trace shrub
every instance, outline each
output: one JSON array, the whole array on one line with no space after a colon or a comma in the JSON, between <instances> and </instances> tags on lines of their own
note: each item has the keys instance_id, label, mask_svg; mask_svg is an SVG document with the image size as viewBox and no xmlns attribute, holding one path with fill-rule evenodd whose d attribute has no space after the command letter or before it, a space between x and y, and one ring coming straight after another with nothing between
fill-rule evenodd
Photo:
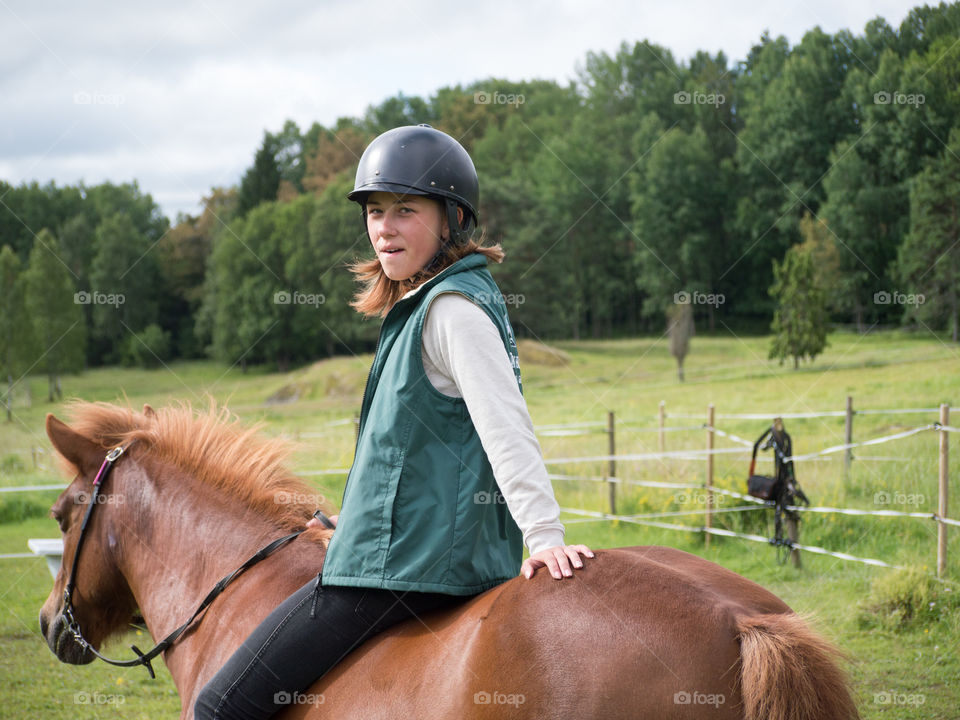
<instances>
[{"instance_id":1,"label":"shrub","mask_svg":"<svg viewBox=\"0 0 960 720\"><path fill-rule=\"evenodd\" d=\"M4 456L0 462L0 474L18 474L26 472L25 465L19 456L14 454L9 454Z\"/></svg>"},{"instance_id":2,"label":"shrub","mask_svg":"<svg viewBox=\"0 0 960 720\"><path fill-rule=\"evenodd\" d=\"M150 368L158 367L164 361L169 358L170 344L170 333L161 329L157 324L151 324L139 333L129 336L125 345L122 359L123 365Z\"/></svg>"},{"instance_id":3,"label":"shrub","mask_svg":"<svg viewBox=\"0 0 960 720\"><path fill-rule=\"evenodd\" d=\"M19 523L28 519L49 516L50 503L37 499L20 497L0 501L0 524L11 523ZM51 523L52 530L56 530L56 525Z\"/></svg>"},{"instance_id":4,"label":"shrub","mask_svg":"<svg viewBox=\"0 0 960 720\"><path fill-rule=\"evenodd\" d=\"M879 576L873 581L870 594L860 607L860 623L862 627L878 626L890 630L899 630L929 625L944 620L955 620L960 610L960 599L956 590L951 583L941 583L920 568L910 568L902 570L894 570Z\"/></svg>"}]
</instances>

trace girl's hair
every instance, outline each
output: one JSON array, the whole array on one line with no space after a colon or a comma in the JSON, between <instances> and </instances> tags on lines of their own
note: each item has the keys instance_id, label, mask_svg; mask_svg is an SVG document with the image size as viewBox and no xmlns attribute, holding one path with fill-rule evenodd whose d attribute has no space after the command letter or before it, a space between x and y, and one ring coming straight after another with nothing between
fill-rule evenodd
<instances>
[{"instance_id":1,"label":"girl's hair","mask_svg":"<svg viewBox=\"0 0 960 720\"><path fill-rule=\"evenodd\" d=\"M483 244L483 236L478 240L471 239L460 245L449 242L443 243L437 256L424 268L406 280L396 281L386 276L378 259L359 260L348 267L362 285L350 305L365 316L385 316L393 305L405 294L428 280L457 261L473 253L481 253L491 262L501 263L505 254L499 243L489 246Z\"/></svg>"}]
</instances>

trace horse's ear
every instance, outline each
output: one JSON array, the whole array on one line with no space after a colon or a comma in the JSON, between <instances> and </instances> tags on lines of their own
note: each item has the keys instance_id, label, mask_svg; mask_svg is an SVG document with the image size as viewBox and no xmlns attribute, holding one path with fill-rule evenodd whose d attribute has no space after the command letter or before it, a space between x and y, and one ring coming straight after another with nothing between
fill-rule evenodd
<instances>
[{"instance_id":1,"label":"horse's ear","mask_svg":"<svg viewBox=\"0 0 960 720\"><path fill-rule=\"evenodd\" d=\"M143 414L148 418L152 420L156 418L156 413L154 409L150 405L145 403L143 407Z\"/></svg>"},{"instance_id":2,"label":"horse's ear","mask_svg":"<svg viewBox=\"0 0 960 720\"><path fill-rule=\"evenodd\" d=\"M82 472L89 472L99 467L103 460L104 450L94 442L75 431L51 414L46 415L46 432L54 447L64 458Z\"/></svg>"}]
</instances>

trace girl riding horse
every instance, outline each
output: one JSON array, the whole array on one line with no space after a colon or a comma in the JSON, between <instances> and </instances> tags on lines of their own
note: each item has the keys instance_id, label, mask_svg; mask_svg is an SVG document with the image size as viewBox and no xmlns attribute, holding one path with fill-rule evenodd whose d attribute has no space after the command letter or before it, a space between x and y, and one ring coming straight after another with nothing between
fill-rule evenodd
<instances>
[{"instance_id":1,"label":"girl riding horse","mask_svg":"<svg viewBox=\"0 0 960 720\"><path fill-rule=\"evenodd\" d=\"M502 262L503 250L472 239L478 220L479 182L472 160L456 139L426 125L392 129L375 139L362 155L350 199L360 204L375 258L352 267L364 286L352 304L361 314L383 317L379 341L363 398L356 454L321 574L284 600L254 631L200 693L195 707L196 719L269 718L288 701L370 637L403 620L460 603L518 575L524 542L531 553L522 570L528 579L544 565L556 579L570 576L592 552L584 545L564 545L559 513L523 397L516 345L502 294L487 269L488 261Z\"/></svg>"}]
</instances>

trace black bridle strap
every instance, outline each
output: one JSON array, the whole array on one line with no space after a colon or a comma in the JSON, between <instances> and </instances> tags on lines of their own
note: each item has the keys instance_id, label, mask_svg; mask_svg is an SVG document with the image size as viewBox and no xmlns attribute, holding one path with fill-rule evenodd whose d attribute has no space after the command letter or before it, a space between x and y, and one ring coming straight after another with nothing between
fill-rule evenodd
<instances>
[{"instance_id":1,"label":"black bridle strap","mask_svg":"<svg viewBox=\"0 0 960 720\"><path fill-rule=\"evenodd\" d=\"M103 482L114 464L128 447L119 446L110 451L106 456L93 482L91 497L81 525L80 532L75 550L70 573L65 589L65 600L69 605L71 601L80 553L86 533L86 529L90 520L94 507L98 504L99 490Z\"/></svg>"},{"instance_id":2,"label":"black bridle strap","mask_svg":"<svg viewBox=\"0 0 960 720\"><path fill-rule=\"evenodd\" d=\"M100 659L114 666L126 667L145 666L152 679L156 676L151 664L152 660L173 645L196 619L226 588L229 584L247 569L264 559L301 534L303 529L273 541L252 556L238 568L217 582L188 620L169 634L149 651L145 653L133 644L130 649L136 654L137 658L125 661L114 660L101 654L80 634L71 612L67 620L71 622L70 628L78 642ZM63 614L67 615L66 608Z\"/></svg>"},{"instance_id":3,"label":"black bridle strap","mask_svg":"<svg viewBox=\"0 0 960 720\"><path fill-rule=\"evenodd\" d=\"M130 648L138 657L125 661L120 661L109 658L101 654L83 637L78 623L73 614L72 595L80 551L89 519L96 504L99 490L117 459L122 455L126 448L117 447L108 454L95 478L90 504L85 514L77 544L70 574L64 594L64 607L62 613L68 623L68 629L81 646L93 653L96 657L114 666L131 667L144 665L152 679L156 676L151 664L152 660L171 646L190 626L205 609L242 573L272 554L304 532L306 528L277 539L260 549L235 570L217 582L188 620L169 634L149 651L145 653L133 644ZM332 522L318 509L314 515L329 528L333 527Z\"/></svg>"}]
</instances>

